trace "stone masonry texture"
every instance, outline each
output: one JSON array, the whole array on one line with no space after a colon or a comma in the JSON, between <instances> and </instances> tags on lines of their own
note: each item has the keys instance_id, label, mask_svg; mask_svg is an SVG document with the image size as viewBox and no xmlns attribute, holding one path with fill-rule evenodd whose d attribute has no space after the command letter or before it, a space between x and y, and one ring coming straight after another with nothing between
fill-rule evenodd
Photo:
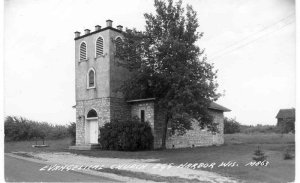
<instances>
[{"instance_id":1,"label":"stone masonry texture","mask_svg":"<svg viewBox=\"0 0 300 183\"><path fill-rule=\"evenodd\" d=\"M192 122L192 130L188 130L184 135L176 135L171 136L168 130L166 145L167 148L175 148L194 147L201 146L220 145L224 143L224 136L223 132L224 124L224 117L222 111L214 110L210 110L210 114L214 117L214 122L218 124L219 133L213 133L205 129L200 129L197 121L196 120ZM140 111L145 109L145 121L149 122L151 126L154 138L154 148L161 148L162 131L164 119L164 114L163 109L159 109L155 103L156 102L138 102L133 104L132 103L131 112L132 116L136 116L140 118Z\"/></svg>"}]
</instances>

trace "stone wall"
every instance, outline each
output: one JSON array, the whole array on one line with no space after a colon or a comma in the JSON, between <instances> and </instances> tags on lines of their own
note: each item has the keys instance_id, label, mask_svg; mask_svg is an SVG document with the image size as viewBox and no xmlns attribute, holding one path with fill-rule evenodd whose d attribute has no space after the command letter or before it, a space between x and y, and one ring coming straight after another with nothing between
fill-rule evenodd
<instances>
[{"instance_id":1,"label":"stone wall","mask_svg":"<svg viewBox=\"0 0 300 183\"><path fill-rule=\"evenodd\" d=\"M86 123L86 117L88 112L92 109L93 109L97 112L98 116L98 121L99 127L103 126L105 123L110 122L115 119L118 120L122 120L129 119L130 117L130 107L124 100L124 99L117 98L113 98L105 97L107 98L103 98L88 100L77 101L76 108L76 145L85 144L86 134L85 135Z\"/></svg>"},{"instance_id":2,"label":"stone wall","mask_svg":"<svg viewBox=\"0 0 300 183\"><path fill-rule=\"evenodd\" d=\"M154 116L155 114L154 129L154 148L156 149L161 147L163 127L163 125L165 118L164 114L164 110L159 108L157 104L155 106Z\"/></svg>"},{"instance_id":3,"label":"stone wall","mask_svg":"<svg viewBox=\"0 0 300 183\"><path fill-rule=\"evenodd\" d=\"M219 123L218 127L219 133L213 133L209 131L206 129L200 129L200 128L197 121L193 121L192 124L192 130L187 131L184 135L180 136L176 135L176 134L172 136L170 133L170 130L168 130L167 135L166 148L176 148L193 147L202 146L219 145L224 143L224 134L223 136L224 128L224 119L223 112L221 111L214 110L210 110L211 116L212 114L214 118L214 122ZM156 109L155 107L155 112L154 141L154 148L159 148L161 147L161 143L163 126L162 125L164 121L163 120L165 119L162 110Z\"/></svg>"},{"instance_id":4,"label":"stone wall","mask_svg":"<svg viewBox=\"0 0 300 183\"><path fill-rule=\"evenodd\" d=\"M99 126L103 126L107 122L109 122L114 119L121 120L129 119L132 115L132 117L136 116L140 118L140 111L145 109L145 121L149 122L152 129L153 134L154 138L154 148L161 148L161 143L164 118L164 112L158 108L153 101L143 102L139 102L128 105L123 99L117 98L100 98L102 99L85 100L81 101L77 101L76 108L76 145L85 144L86 134L85 135L86 121L86 116L88 112L92 109L96 111L98 115L98 122ZM169 130L168 131L166 144L167 148L174 148L193 147L202 146L219 145L224 143L224 138L223 134L224 130L224 120L223 111L211 110L210 112L214 117L214 121L219 124L218 127L220 133L214 133L210 132L206 129L202 129L198 126L197 121L192 121L192 126L193 130L186 131L188 132L182 136L175 135L171 136Z\"/></svg>"},{"instance_id":5,"label":"stone wall","mask_svg":"<svg viewBox=\"0 0 300 183\"><path fill-rule=\"evenodd\" d=\"M132 117L136 117L141 118L140 113L141 110L144 110L145 112L145 121L150 123L151 128L154 129L154 102L139 102L131 104L131 115Z\"/></svg>"},{"instance_id":6,"label":"stone wall","mask_svg":"<svg viewBox=\"0 0 300 183\"><path fill-rule=\"evenodd\" d=\"M98 116L98 122L99 126L103 126L106 122L110 122L111 118L111 114L110 103L111 99L109 98L102 98L98 99L86 100L81 101L77 101L76 106L76 145L86 144L85 143L85 139L86 133L85 135L86 123L86 117L88 112L92 109L93 109L97 112Z\"/></svg>"},{"instance_id":7,"label":"stone wall","mask_svg":"<svg viewBox=\"0 0 300 183\"><path fill-rule=\"evenodd\" d=\"M213 144L215 145L219 145L224 144L224 115L223 111L214 110L210 110L211 115L214 117L214 122L218 123L219 124L218 127L219 133L215 133L215 135L213 135Z\"/></svg>"}]
</instances>

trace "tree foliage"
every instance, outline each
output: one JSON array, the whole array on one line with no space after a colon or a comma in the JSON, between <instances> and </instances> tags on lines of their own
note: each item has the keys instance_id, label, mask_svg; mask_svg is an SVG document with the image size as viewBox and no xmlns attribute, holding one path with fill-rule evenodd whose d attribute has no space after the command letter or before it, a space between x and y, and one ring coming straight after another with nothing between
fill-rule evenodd
<instances>
[{"instance_id":1,"label":"tree foliage","mask_svg":"<svg viewBox=\"0 0 300 183\"><path fill-rule=\"evenodd\" d=\"M148 122L141 123L138 119L131 119L133 120L121 121L114 121L107 123L102 127L100 127L100 135L98 140L101 145L102 149L109 150L131 151L142 150L152 149L153 145L153 137L150 126Z\"/></svg>"},{"instance_id":2,"label":"tree foliage","mask_svg":"<svg viewBox=\"0 0 300 183\"><path fill-rule=\"evenodd\" d=\"M255 157L251 158L257 162L262 162L266 160L267 158L267 157L263 151L261 150L259 146L258 147L254 152L254 156Z\"/></svg>"},{"instance_id":3,"label":"tree foliage","mask_svg":"<svg viewBox=\"0 0 300 183\"><path fill-rule=\"evenodd\" d=\"M292 150L291 146L290 146L286 148L283 155L283 159L285 160L289 160L294 158L294 154L293 156L294 150Z\"/></svg>"},{"instance_id":4,"label":"tree foliage","mask_svg":"<svg viewBox=\"0 0 300 183\"><path fill-rule=\"evenodd\" d=\"M10 116L6 116L4 123L4 127L5 139L7 141L32 140L33 139L57 139L64 138L69 136L67 129L67 127L63 125L54 125L44 122L39 122L27 119L23 117Z\"/></svg>"},{"instance_id":5,"label":"tree foliage","mask_svg":"<svg viewBox=\"0 0 300 183\"><path fill-rule=\"evenodd\" d=\"M207 62L206 56L203 56L205 49L200 49L197 43L204 33L196 32L199 26L197 16L197 14L190 5L183 9L181 0L175 3L171 0L165 1L159 0L155 0L154 5L156 10L155 14L145 13L146 26L145 31L138 31L135 29L125 29L123 47L116 55L121 60L119 64L127 68L131 73L131 78L125 82L122 87L122 91L127 99L137 99L154 97L160 109L164 109L165 121L163 125L163 131L162 148L165 148L165 143L168 123L172 122L172 132L179 131L183 134L191 128L191 119L197 119L201 128L206 126L213 131L217 131L216 124L213 124L212 118L209 114L207 109L211 102L216 100L219 96L216 91L218 85L215 81L216 77L216 71L213 71L213 65Z\"/></svg>"},{"instance_id":6,"label":"tree foliage","mask_svg":"<svg viewBox=\"0 0 300 183\"><path fill-rule=\"evenodd\" d=\"M240 132L243 133L249 134L250 133L278 133L279 131L277 127L273 125L264 125L260 124L254 125L241 125L240 123Z\"/></svg>"},{"instance_id":7,"label":"tree foliage","mask_svg":"<svg viewBox=\"0 0 300 183\"><path fill-rule=\"evenodd\" d=\"M67 128L67 129L72 141L71 140L71 145L75 145L76 141L76 124L77 123L73 122L69 124Z\"/></svg>"},{"instance_id":8,"label":"tree foliage","mask_svg":"<svg viewBox=\"0 0 300 183\"><path fill-rule=\"evenodd\" d=\"M240 123L239 123L234 119L230 119L225 117L224 120L224 134L228 134L239 133L241 131L240 128Z\"/></svg>"}]
</instances>

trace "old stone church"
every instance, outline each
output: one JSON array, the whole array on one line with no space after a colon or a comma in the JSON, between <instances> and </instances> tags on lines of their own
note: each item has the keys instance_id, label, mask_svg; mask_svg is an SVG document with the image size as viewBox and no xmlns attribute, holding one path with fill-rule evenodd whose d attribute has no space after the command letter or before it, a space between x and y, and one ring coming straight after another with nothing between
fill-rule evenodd
<instances>
[{"instance_id":1,"label":"old stone church","mask_svg":"<svg viewBox=\"0 0 300 183\"><path fill-rule=\"evenodd\" d=\"M127 101L124 100L122 93L117 90L128 77L129 72L115 63L119 60L114 56L122 39L122 26L112 27L112 20L106 20L106 27L96 26L94 32L86 29L82 36L79 32L75 32L75 59L76 115L76 146L71 147L77 149L89 149L98 144L99 126L114 119L128 119L136 115L142 121L147 121L150 123L154 137L154 148L161 147L162 129L162 123L163 117L156 105L155 98L151 98ZM205 129L200 129L194 121L193 126L193 130L188 131L184 136L169 136L166 143L167 148L193 147L223 144L224 140L223 135L224 119L223 113L231 110L212 102L209 108L211 113L218 124L220 133L213 134Z\"/></svg>"}]
</instances>

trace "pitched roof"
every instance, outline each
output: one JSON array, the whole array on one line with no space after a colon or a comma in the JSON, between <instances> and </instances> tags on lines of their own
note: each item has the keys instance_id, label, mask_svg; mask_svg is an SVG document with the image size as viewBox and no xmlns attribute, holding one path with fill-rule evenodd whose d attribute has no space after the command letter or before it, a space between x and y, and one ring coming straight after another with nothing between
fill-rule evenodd
<instances>
[{"instance_id":1,"label":"pitched roof","mask_svg":"<svg viewBox=\"0 0 300 183\"><path fill-rule=\"evenodd\" d=\"M292 109L280 109L276 117L277 118L295 118L295 108L290 108Z\"/></svg>"},{"instance_id":2,"label":"pitched roof","mask_svg":"<svg viewBox=\"0 0 300 183\"><path fill-rule=\"evenodd\" d=\"M217 110L225 112L230 112L231 110L214 102L212 102L208 108L211 109Z\"/></svg>"}]
</instances>

